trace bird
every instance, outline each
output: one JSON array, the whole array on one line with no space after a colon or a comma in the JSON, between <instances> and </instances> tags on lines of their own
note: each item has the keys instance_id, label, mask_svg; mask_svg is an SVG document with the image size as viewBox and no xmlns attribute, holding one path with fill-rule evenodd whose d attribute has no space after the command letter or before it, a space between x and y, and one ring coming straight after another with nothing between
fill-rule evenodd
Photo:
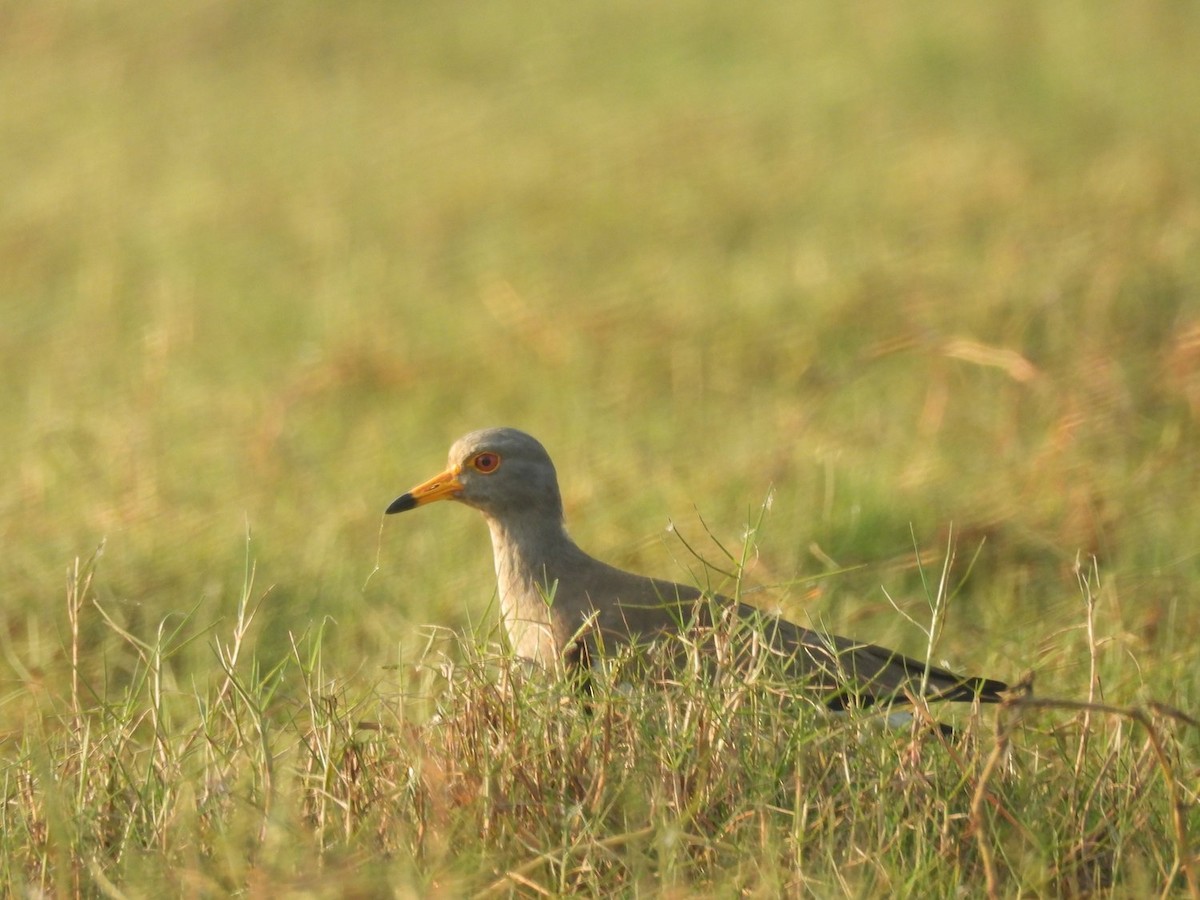
<instances>
[{"instance_id":1,"label":"bird","mask_svg":"<svg viewBox=\"0 0 1200 900\"><path fill-rule=\"evenodd\" d=\"M826 708L836 711L909 702L920 696L924 701L1001 702L1008 685L996 679L961 675L873 644L805 628L781 617L719 595L707 595L700 588L632 573L600 561L582 550L567 532L557 472L548 452L535 437L511 427L474 430L452 443L446 469L396 498L386 509L388 516L445 500L460 502L481 512L491 533L500 613L513 653L543 667L585 668L626 645L645 646L695 625L713 627L726 617L750 624L762 638L755 646L765 646L786 661L786 671L815 693Z\"/></svg>"}]
</instances>

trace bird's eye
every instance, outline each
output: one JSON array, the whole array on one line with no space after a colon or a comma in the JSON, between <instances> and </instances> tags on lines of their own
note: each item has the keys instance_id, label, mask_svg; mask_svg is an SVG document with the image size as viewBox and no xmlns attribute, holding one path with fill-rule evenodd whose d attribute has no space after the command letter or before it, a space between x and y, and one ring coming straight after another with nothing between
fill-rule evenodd
<instances>
[{"instance_id":1,"label":"bird's eye","mask_svg":"<svg viewBox=\"0 0 1200 900\"><path fill-rule=\"evenodd\" d=\"M485 474L489 474L495 471L498 467L500 463L500 458L497 454L490 452L483 452L476 455L472 461L472 466L481 473Z\"/></svg>"}]
</instances>

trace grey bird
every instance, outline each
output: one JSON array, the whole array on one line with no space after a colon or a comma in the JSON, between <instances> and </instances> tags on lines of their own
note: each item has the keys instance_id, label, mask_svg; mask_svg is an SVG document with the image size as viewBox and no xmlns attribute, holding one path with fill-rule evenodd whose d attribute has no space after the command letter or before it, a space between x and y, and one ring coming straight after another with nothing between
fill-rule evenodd
<instances>
[{"instance_id":1,"label":"grey bird","mask_svg":"<svg viewBox=\"0 0 1200 900\"><path fill-rule=\"evenodd\" d=\"M548 667L586 665L626 643L645 644L694 624L712 626L713 610L730 612L758 628L766 646L787 660L787 671L818 693L827 707L835 710L904 701L919 696L931 701L999 702L1008 685L993 679L961 676L878 646L806 629L781 618L719 596L706 599L701 589L630 573L601 562L580 549L566 531L558 479L549 454L534 437L513 428L496 428L470 432L451 446L446 470L395 499L385 511L391 515L441 500L456 500L481 511L491 532L501 615L512 649L519 656Z\"/></svg>"}]
</instances>

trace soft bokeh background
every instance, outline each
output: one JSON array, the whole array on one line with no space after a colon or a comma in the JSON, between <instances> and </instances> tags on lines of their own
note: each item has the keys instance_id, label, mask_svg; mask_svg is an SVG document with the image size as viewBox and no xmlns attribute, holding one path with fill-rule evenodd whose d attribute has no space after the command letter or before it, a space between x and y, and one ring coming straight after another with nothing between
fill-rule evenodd
<instances>
[{"instance_id":1,"label":"soft bokeh background","mask_svg":"<svg viewBox=\"0 0 1200 900\"><path fill-rule=\"evenodd\" d=\"M1042 687L1068 695L1086 683L1076 559L1098 558L1106 664L1122 697L1148 681L1162 699L1195 699L1197 680L1157 678L1157 663L1188 658L1200 633L1197 418L1200 408L1200 12L1182 3L809 4L617 3L136 3L22 3L0 6L0 471L0 629L11 702L35 679L63 675L64 571L105 542L95 589L108 612L138 635L191 611L196 639L174 662L197 679L215 664L202 629L230 617L250 558L263 602L254 638L264 658L285 651L287 638L331 617L326 665L370 678L422 644L425 625L489 624L492 570L485 529L472 512L445 504L384 522L380 512L396 494L441 469L450 440L477 426L513 424L540 436L559 464L572 530L583 546L616 563L683 580L701 575L668 523L714 562L722 559L700 519L731 549L773 491L749 572L757 601L918 652L922 636L888 607L881 585L913 616L928 617L915 561L920 550L934 575L954 532L959 577L978 551L940 650L947 659L1006 678L1034 668ZM99 671L115 638L94 616L84 624Z\"/></svg>"}]
</instances>

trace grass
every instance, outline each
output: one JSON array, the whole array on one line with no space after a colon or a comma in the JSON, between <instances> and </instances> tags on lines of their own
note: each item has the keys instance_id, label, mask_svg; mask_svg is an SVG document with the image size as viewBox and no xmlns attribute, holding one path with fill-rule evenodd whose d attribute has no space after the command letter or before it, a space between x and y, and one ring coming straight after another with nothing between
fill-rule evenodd
<instances>
[{"instance_id":1,"label":"grass","mask_svg":"<svg viewBox=\"0 0 1200 900\"><path fill-rule=\"evenodd\" d=\"M1196 12L1167 2L950 9L943 4L720 8L685 0L637 4L294 5L55 3L0 8L0 166L8 175L0 222L0 743L5 795L0 877L8 894L673 893L1195 893L1200 538L1196 440L1200 408L1200 174ZM438 468L453 437L493 423L521 426L542 438L559 464L572 534L609 562L701 584L924 658L940 560L956 554L931 660L1035 686L1003 710L961 714L964 742L819 717L779 686L688 683L598 694L588 715L557 685L515 670L495 646L492 573L482 526L463 510L434 508L382 525L386 502ZM702 567L684 543L729 570L733 580Z\"/></svg>"},{"instance_id":2,"label":"grass","mask_svg":"<svg viewBox=\"0 0 1200 900\"><path fill-rule=\"evenodd\" d=\"M259 603L249 577L232 621L219 631L197 632L188 617L166 623L147 641L110 624L123 645L128 674L93 685L79 671L81 627L87 618L109 619L103 606L89 601L93 563L74 569L67 598L71 690L44 703L41 725L9 739L14 751L6 773L5 890L109 895L267 893L487 896L667 892L955 895L966 884L997 894L1196 892L1194 780L1200 721L1164 704L1115 707L1093 695L1079 702L1041 698L1021 687L993 718L971 710L950 740L929 728L926 710L904 729L883 728L877 713L830 718L765 659L745 673L700 677L701 667L651 655L635 684L623 682L624 658L598 673L587 705L571 685L531 672L497 647L454 640L448 654L432 651L365 684L330 671L321 627L292 637L290 654L269 669L247 651ZM216 662L205 682L180 683L174 660L185 644L204 638ZM1080 577L1089 634L1095 639L1095 572Z\"/></svg>"}]
</instances>

